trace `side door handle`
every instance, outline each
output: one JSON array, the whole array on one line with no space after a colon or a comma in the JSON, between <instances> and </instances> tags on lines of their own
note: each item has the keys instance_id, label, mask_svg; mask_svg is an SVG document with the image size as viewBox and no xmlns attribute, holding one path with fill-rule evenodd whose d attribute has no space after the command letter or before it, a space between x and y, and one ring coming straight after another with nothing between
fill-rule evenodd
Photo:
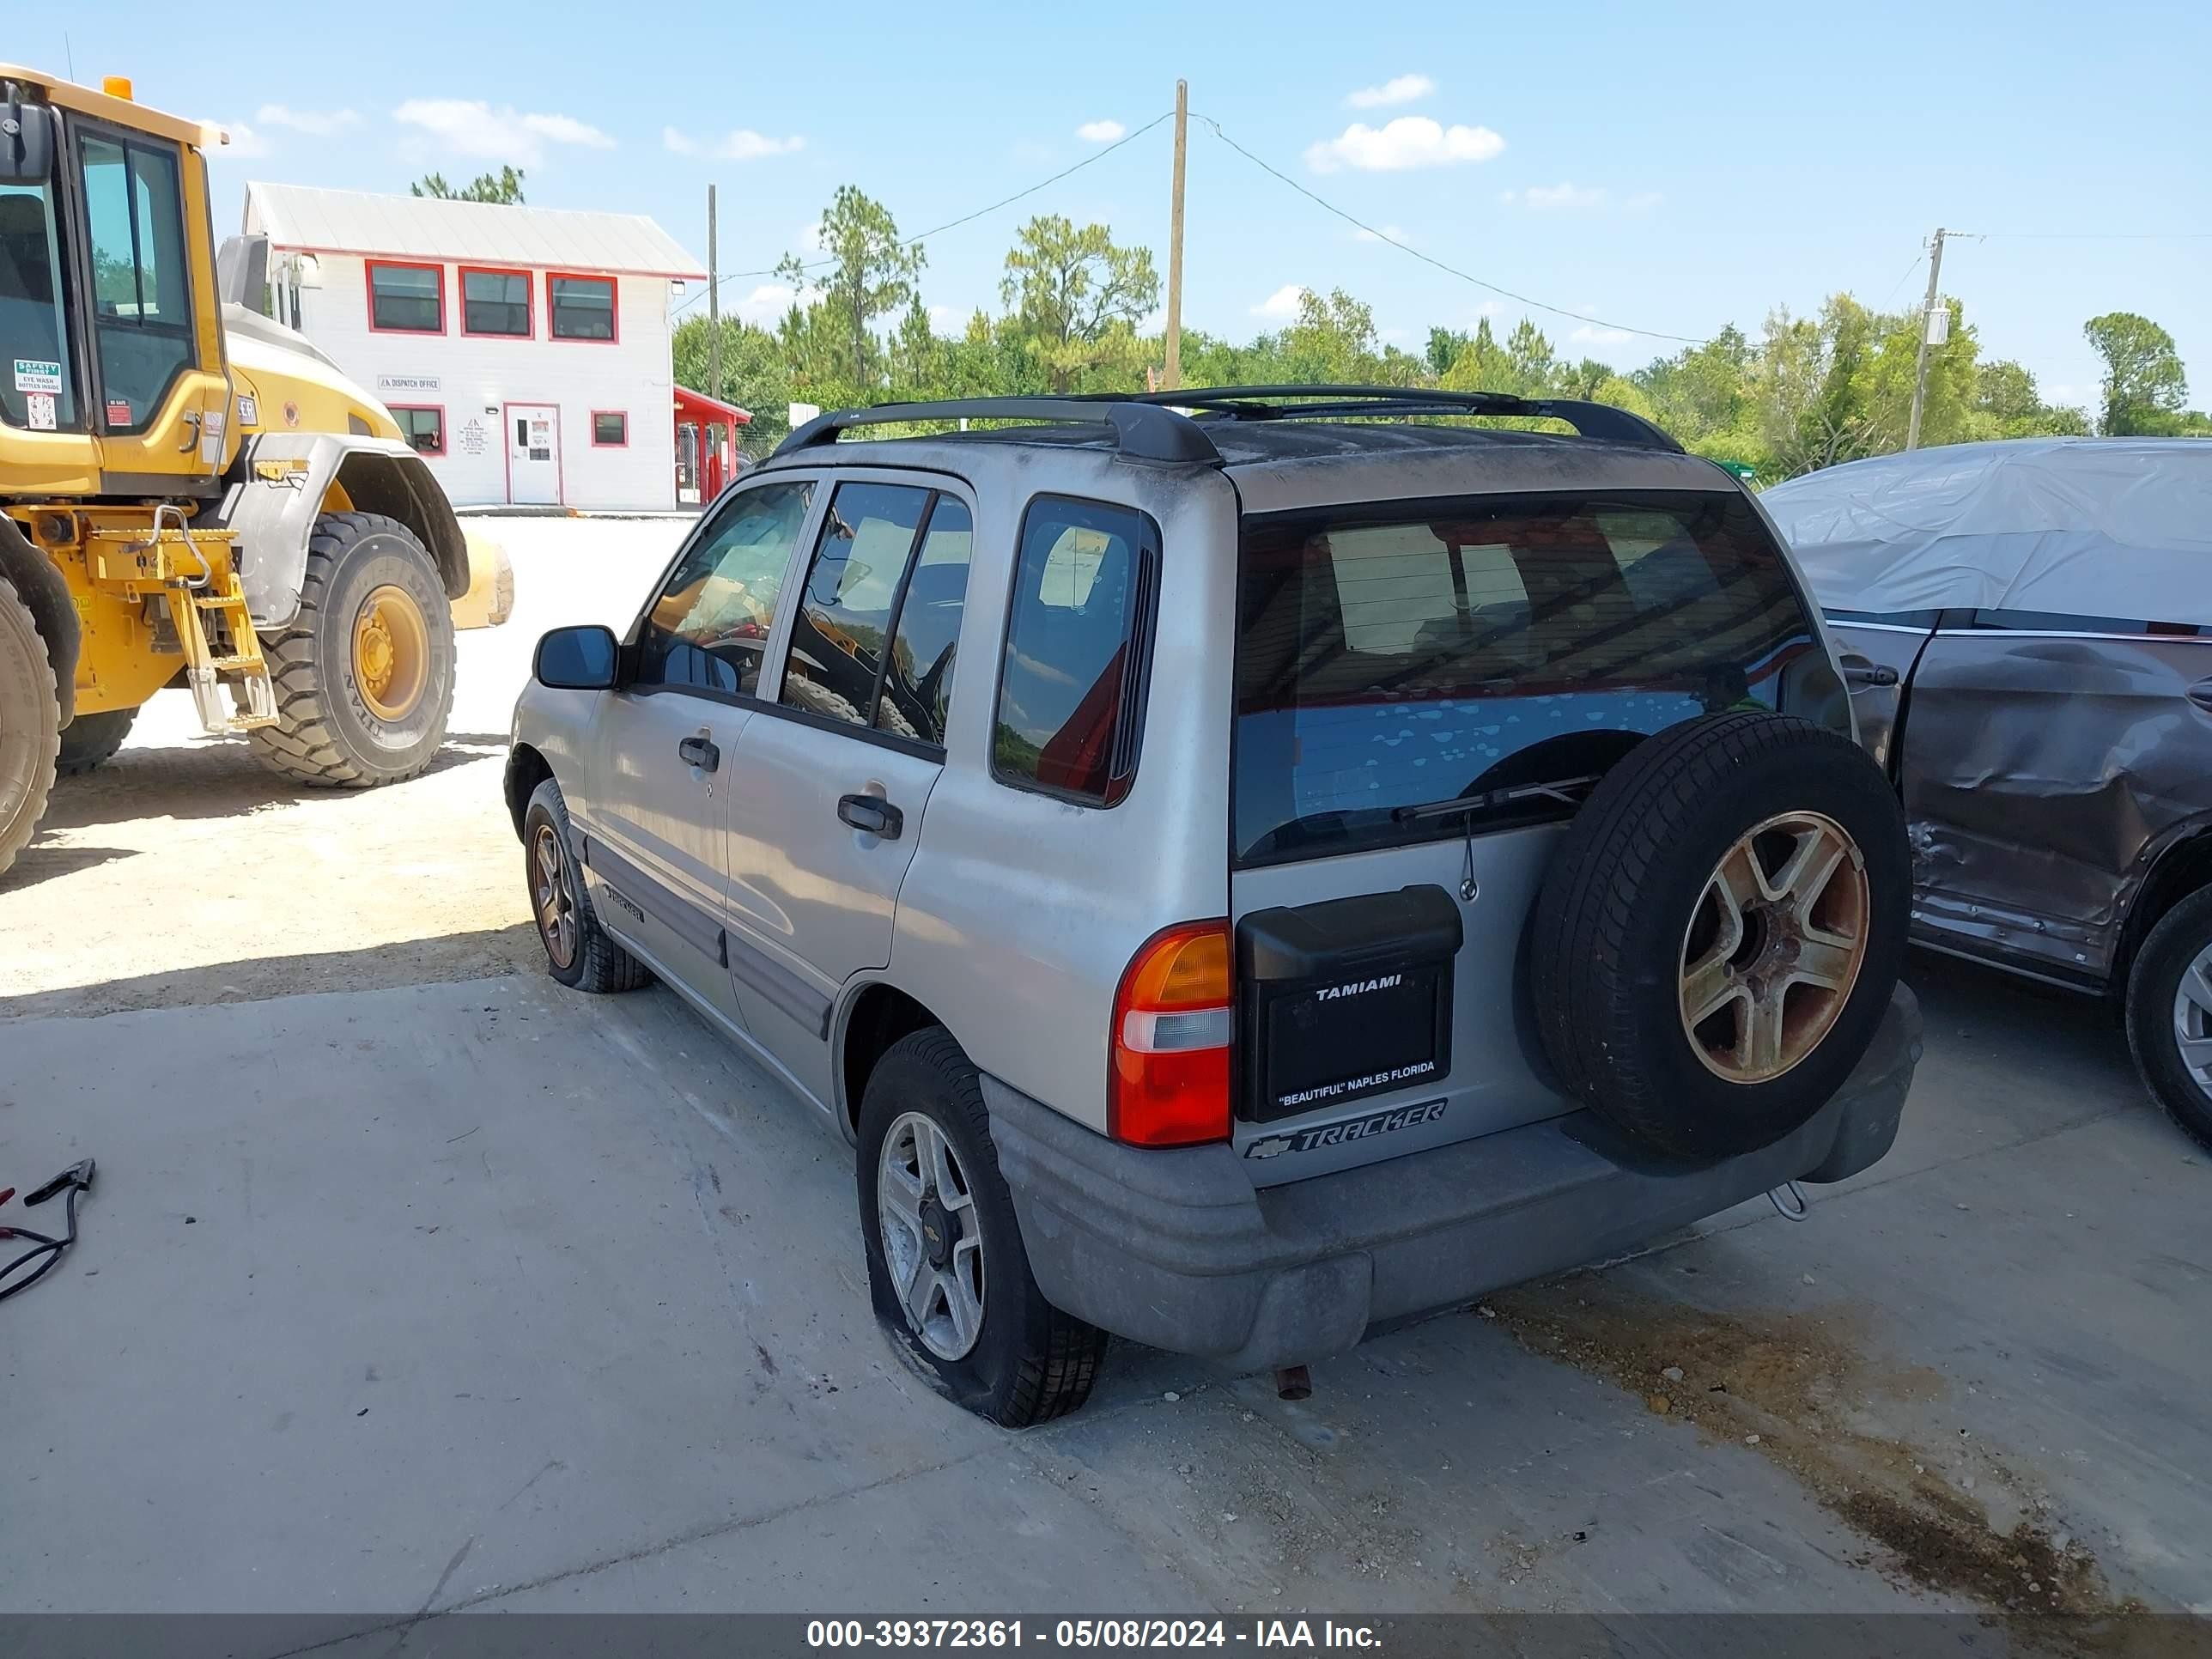
<instances>
[{"instance_id":1,"label":"side door handle","mask_svg":"<svg viewBox=\"0 0 2212 1659\"><path fill-rule=\"evenodd\" d=\"M841 796L836 811L842 822L853 828L889 840L899 838L902 831L903 816L902 811L878 795L857 793Z\"/></svg>"},{"instance_id":2,"label":"side door handle","mask_svg":"<svg viewBox=\"0 0 2212 1659\"><path fill-rule=\"evenodd\" d=\"M1842 657L1844 677L1851 686L1861 688L1884 688L1896 685L1899 680L1899 671L1892 665L1875 664L1869 659L1851 654Z\"/></svg>"},{"instance_id":3,"label":"side door handle","mask_svg":"<svg viewBox=\"0 0 2212 1659\"><path fill-rule=\"evenodd\" d=\"M2212 712L2212 678L2207 678L2193 684L2186 694L2192 702L2208 712Z\"/></svg>"},{"instance_id":4,"label":"side door handle","mask_svg":"<svg viewBox=\"0 0 2212 1659\"><path fill-rule=\"evenodd\" d=\"M681 739L678 746L678 757L690 765L708 772L718 770L720 761L720 749L704 732Z\"/></svg>"}]
</instances>

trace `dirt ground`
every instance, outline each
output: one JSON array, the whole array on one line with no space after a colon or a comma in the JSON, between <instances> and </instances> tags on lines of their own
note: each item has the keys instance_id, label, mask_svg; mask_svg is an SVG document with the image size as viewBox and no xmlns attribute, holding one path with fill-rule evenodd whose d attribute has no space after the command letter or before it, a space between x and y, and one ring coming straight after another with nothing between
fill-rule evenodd
<instances>
[{"instance_id":1,"label":"dirt ground","mask_svg":"<svg viewBox=\"0 0 2212 1659\"><path fill-rule=\"evenodd\" d=\"M422 778L369 792L307 790L261 769L243 738L202 736L186 692L162 692L143 711L121 754L93 775L60 781L42 832L0 884L0 1018L74 1015L478 978L537 969L538 957L500 785L511 711L540 632L564 622L626 623L689 521L521 519L489 521L519 564L516 612L504 627L459 635L456 700L447 749Z\"/></svg>"}]
</instances>

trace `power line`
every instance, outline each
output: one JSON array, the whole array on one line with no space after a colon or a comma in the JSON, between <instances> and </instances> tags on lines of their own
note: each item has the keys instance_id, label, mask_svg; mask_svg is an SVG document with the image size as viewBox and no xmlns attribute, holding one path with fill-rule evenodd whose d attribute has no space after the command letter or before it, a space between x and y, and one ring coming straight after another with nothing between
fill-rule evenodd
<instances>
[{"instance_id":1,"label":"power line","mask_svg":"<svg viewBox=\"0 0 2212 1659\"><path fill-rule=\"evenodd\" d=\"M1335 216L1352 225L1364 233L1458 279L1534 309L1603 328L1646 337L1694 345L1707 343L1702 337L1638 328L1553 306L1491 283L1413 247L1340 208L1277 168L1229 137L1217 120L1198 115L1220 141L1260 168Z\"/></svg>"},{"instance_id":2,"label":"power line","mask_svg":"<svg viewBox=\"0 0 2212 1659\"><path fill-rule=\"evenodd\" d=\"M913 248L936 236L979 219L1032 195L1102 160L1173 118L1174 112L1170 110L1073 164L1025 188L898 243L901 248ZM731 273L719 278L720 283L781 274L782 265L759 270ZM834 257L803 263L795 268L801 271L822 269L839 263ZM705 296L707 289L703 289L673 308L671 317L680 313Z\"/></svg>"}]
</instances>

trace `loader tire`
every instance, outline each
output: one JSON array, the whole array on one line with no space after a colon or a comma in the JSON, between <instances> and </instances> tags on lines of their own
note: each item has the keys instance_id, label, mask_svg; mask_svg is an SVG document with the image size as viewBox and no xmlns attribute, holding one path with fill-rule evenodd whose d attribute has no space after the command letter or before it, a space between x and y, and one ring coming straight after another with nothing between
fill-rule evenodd
<instances>
[{"instance_id":1,"label":"loader tire","mask_svg":"<svg viewBox=\"0 0 2212 1659\"><path fill-rule=\"evenodd\" d=\"M138 711L136 708L77 714L61 735L57 771L60 776L76 776L88 773L111 759L118 751L133 725Z\"/></svg>"},{"instance_id":2,"label":"loader tire","mask_svg":"<svg viewBox=\"0 0 2212 1659\"><path fill-rule=\"evenodd\" d=\"M60 732L60 702L47 647L29 611L10 583L0 579L0 875L3 875L33 835L45 811L55 777Z\"/></svg>"},{"instance_id":3,"label":"loader tire","mask_svg":"<svg viewBox=\"0 0 2212 1659\"><path fill-rule=\"evenodd\" d=\"M273 770L296 781L315 787L363 788L412 779L425 769L444 741L453 696L455 651L452 612L436 565L421 541L404 524L380 514L348 512L321 514L311 538L298 614L286 631L262 643L271 677L278 724L250 733L257 757Z\"/></svg>"}]
</instances>

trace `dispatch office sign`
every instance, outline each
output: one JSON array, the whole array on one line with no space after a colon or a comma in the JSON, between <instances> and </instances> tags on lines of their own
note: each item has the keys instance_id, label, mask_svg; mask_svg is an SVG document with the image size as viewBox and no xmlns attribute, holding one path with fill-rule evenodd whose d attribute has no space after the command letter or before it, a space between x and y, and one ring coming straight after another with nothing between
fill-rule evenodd
<instances>
[{"instance_id":1,"label":"dispatch office sign","mask_svg":"<svg viewBox=\"0 0 2212 1659\"><path fill-rule=\"evenodd\" d=\"M380 374L377 378L377 389L380 394L392 393L409 394L440 392L442 387L441 377L434 375Z\"/></svg>"}]
</instances>

